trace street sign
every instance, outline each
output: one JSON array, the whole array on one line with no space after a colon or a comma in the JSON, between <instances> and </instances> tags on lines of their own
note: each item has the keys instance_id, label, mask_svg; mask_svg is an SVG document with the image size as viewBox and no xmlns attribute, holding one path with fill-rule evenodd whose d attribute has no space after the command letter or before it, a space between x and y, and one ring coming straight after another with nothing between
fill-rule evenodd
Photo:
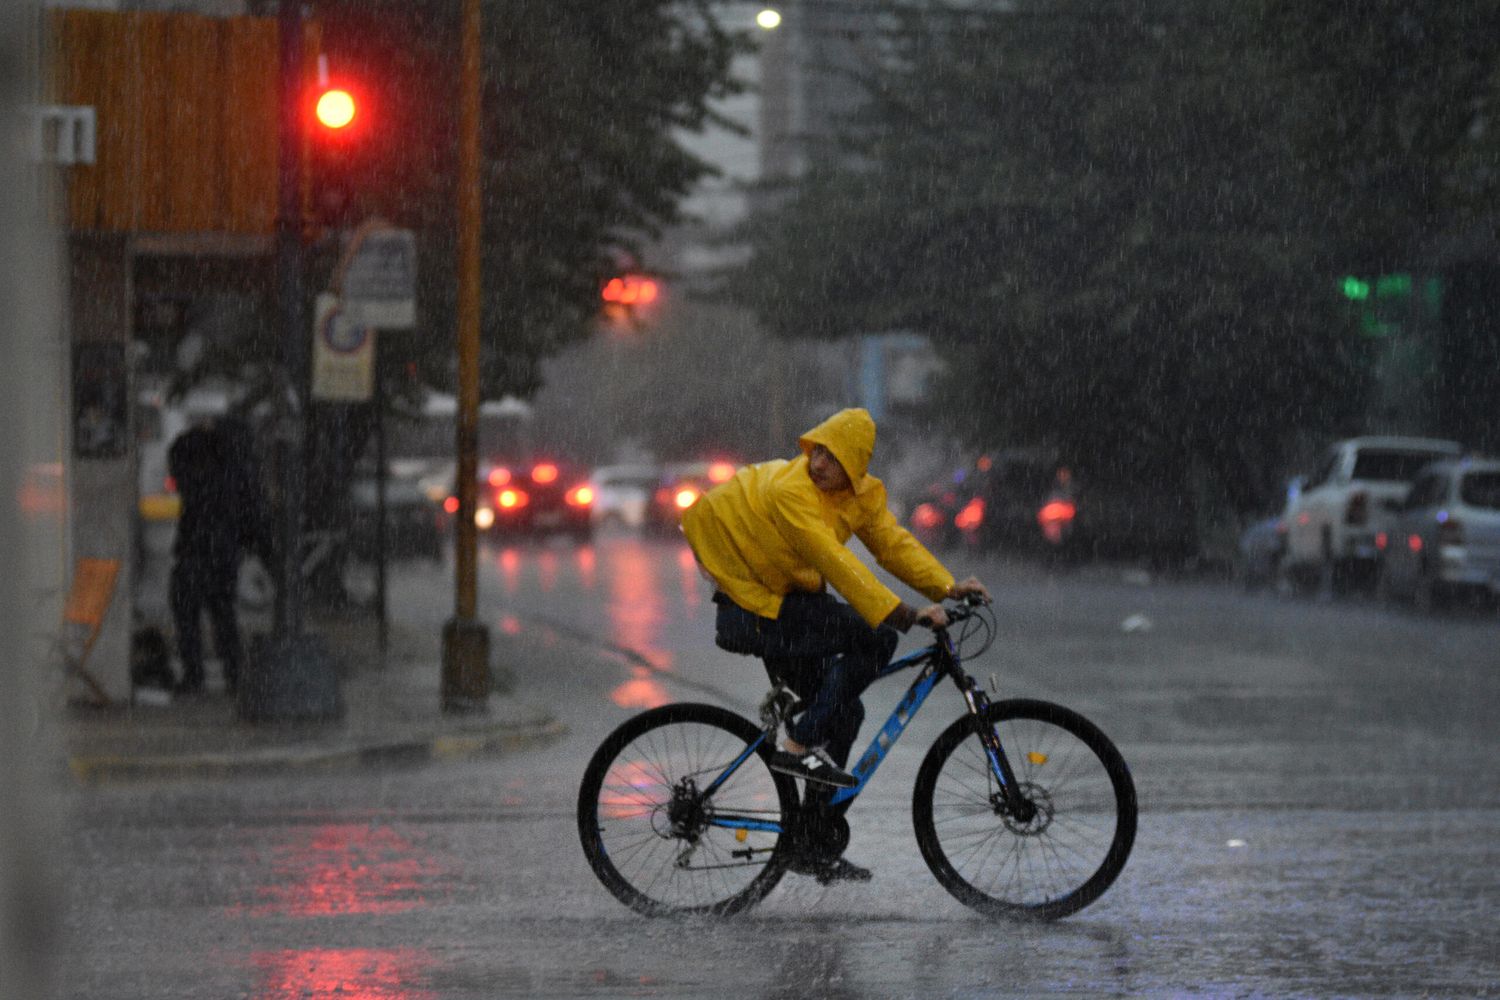
<instances>
[{"instance_id":1,"label":"street sign","mask_svg":"<svg viewBox=\"0 0 1500 1000\"><path fill-rule=\"evenodd\" d=\"M416 244L414 231L390 227L382 223L367 223L354 233L341 264L337 289L343 301L344 310L351 321L362 326L385 329L412 329L415 325L416 265Z\"/></svg>"},{"instance_id":2,"label":"street sign","mask_svg":"<svg viewBox=\"0 0 1500 1000\"><path fill-rule=\"evenodd\" d=\"M312 384L312 398L326 401L361 402L371 399L374 384L375 328L352 321L336 296L325 293L318 296L315 311Z\"/></svg>"}]
</instances>

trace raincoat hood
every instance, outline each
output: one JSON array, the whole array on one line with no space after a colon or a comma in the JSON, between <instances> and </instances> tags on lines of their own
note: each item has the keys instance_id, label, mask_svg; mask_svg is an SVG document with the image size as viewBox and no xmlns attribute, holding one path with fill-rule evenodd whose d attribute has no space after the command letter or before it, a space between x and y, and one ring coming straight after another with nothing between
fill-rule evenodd
<instances>
[{"instance_id":1,"label":"raincoat hood","mask_svg":"<svg viewBox=\"0 0 1500 1000\"><path fill-rule=\"evenodd\" d=\"M867 474L876 438L876 426L868 411L862 408L847 408L836 413L801 436L798 443L804 455L809 455L814 445L820 444L828 448L842 466L849 477L855 494L861 494L870 486L871 480Z\"/></svg>"}]
</instances>

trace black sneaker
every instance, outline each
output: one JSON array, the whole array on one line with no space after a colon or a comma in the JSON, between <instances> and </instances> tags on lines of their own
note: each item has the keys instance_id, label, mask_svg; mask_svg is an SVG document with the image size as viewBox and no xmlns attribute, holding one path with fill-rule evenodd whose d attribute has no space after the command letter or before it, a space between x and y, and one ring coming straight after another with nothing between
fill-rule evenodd
<instances>
[{"instance_id":1,"label":"black sneaker","mask_svg":"<svg viewBox=\"0 0 1500 1000\"><path fill-rule=\"evenodd\" d=\"M805 855L794 858L787 869L794 873L812 876L822 885L828 885L838 881L865 882L872 880L872 872L868 869L853 863L842 857L832 857L812 855Z\"/></svg>"},{"instance_id":2,"label":"black sneaker","mask_svg":"<svg viewBox=\"0 0 1500 1000\"><path fill-rule=\"evenodd\" d=\"M848 788L858 786L858 778L839 767L823 747L814 747L798 753L779 750L772 755L769 765L772 770L820 783Z\"/></svg>"}]
</instances>

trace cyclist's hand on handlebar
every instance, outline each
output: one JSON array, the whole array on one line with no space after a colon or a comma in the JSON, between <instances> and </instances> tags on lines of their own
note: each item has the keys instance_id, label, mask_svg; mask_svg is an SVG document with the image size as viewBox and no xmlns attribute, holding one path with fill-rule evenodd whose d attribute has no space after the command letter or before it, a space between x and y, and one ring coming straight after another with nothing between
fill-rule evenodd
<instances>
[{"instance_id":1,"label":"cyclist's hand on handlebar","mask_svg":"<svg viewBox=\"0 0 1500 1000\"><path fill-rule=\"evenodd\" d=\"M949 591L949 597L956 599L977 598L980 603L987 604L991 603L992 598L987 588L977 577L972 576L955 584Z\"/></svg>"},{"instance_id":2,"label":"cyclist's hand on handlebar","mask_svg":"<svg viewBox=\"0 0 1500 1000\"><path fill-rule=\"evenodd\" d=\"M934 630L947 627L949 623L948 615L941 604L933 604L919 611L916 619L918 623Z\"/></svg>"}]
</instances>

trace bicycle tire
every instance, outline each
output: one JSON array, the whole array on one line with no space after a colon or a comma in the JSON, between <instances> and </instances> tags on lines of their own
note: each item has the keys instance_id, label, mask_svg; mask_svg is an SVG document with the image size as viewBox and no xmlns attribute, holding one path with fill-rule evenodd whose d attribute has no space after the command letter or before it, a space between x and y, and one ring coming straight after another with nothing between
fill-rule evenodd
<instances>
[{"instance_id":1,"label":"bicycle tire","mask_svg":"<svg viewBox=\"0 0 1500 1000\"><path fill-rule=\"evenodd\" d=\"M736 830L710 824L709 818L734 813L788 828L798 804L795 780L768 767L772 746L766 745L744 763L689 822L673 819L674 793L690 781L711 781L761 735L762 730L733 712L708 704L678 703L647 711L626 721L604 740L586 767L580 787L577 814L582 847L592 871L615 897L639 913L651 916L682 914L732 915L757 903L781 880L788 862L787 837L771 830Z\"/></svg>"},{"instance_id":2,"label":"bicycle tire","mask_svg":"<svg viewBox=\"0 0 1500 1000\"><path fill-rule=\"evenodd\" d=\"M920 853L939 883L962 903L988 916L1054 920L1071 914L1094 902L1117 879L1127 860L1136 834L1137 804L1133 781L1122 755L1098 727L1074 711L1043 701L1017 699L993 703L982 720L966 715L947 728L928 751L914 785L913 816ZM1004 814L997 804L999 787L978 734L982 725L996 725L1018 784L1037 807L1037 814L1023 824Z\"/></svg>"}]
</instances>

